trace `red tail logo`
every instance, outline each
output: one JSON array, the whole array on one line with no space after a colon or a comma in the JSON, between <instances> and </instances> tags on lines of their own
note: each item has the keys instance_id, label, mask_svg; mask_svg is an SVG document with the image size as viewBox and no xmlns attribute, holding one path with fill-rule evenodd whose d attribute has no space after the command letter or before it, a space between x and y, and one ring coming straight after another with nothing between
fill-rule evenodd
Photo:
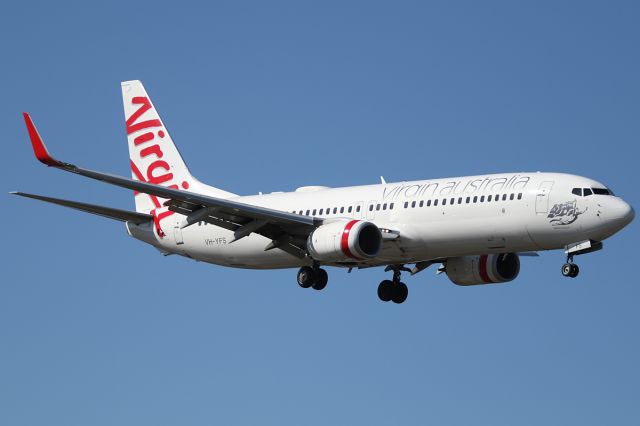
<instances>
[{"instance_id":1,"label":"red tail logo","mask_svg":"<svg viewBox=\"0 0 640 426\"><path fill-rule=\"evenodd\" d=\"M141 105L126 120L126 129L128 137L133 133L145 130L146 131L134 138L134 146L139 149L137 159L131 158L131 169L136 178L140 181L158 185L162 184L174 189L179 189L178 185L173 183L174 175L168 162L162 159L164 155L161 145L162 140L167 135L159 118L142 121L138 121L143 114L152 109L151 103L148 97L134 97L131 101L133 105ZM148 195L156 208L152 212L157 233L160 238L166 235L161 229L160 220L170 216L175 212L170 211L156 212L163 206L155 195ZM136 160L143 164L147 164L144 174L136 164ZM188 182L184 181L181 188L189 189Z\"/></svg>"}]
</instances>

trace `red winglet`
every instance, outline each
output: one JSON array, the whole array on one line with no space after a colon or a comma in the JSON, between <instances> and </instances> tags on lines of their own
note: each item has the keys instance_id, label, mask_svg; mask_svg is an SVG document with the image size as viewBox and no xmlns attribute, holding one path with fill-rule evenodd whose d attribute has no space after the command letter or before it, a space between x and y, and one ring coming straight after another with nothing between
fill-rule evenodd
<instances>
[{"instance_id":1,"label":"red winglet","mask_svg":"<svg viewBox=\"0 0 640 426\"><path fill-rule=\"evenodd\" d=\"M24 112L23 114L25 122L27 127L31 142L35 155L39 161L49 166L59 166L63 164L55 159L50 155L39 134L31 118L28 113Z\"/></svg>"}]
</instances>

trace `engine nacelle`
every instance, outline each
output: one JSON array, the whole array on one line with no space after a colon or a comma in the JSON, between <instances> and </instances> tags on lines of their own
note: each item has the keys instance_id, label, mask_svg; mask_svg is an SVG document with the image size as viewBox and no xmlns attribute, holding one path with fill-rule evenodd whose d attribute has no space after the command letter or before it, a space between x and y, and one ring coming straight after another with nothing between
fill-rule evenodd
<instances>
[{"instance_id":1,"label":"engine nacelle","mask_svg":"<svg viewBox=\"0 0 640 426\"><path fill-rule=\"evenodd\" d=\"M382 235L378 227L370 222L358 220L342 220L320 226L309 235L307 242L307 248L312 257L318 261L331 262L352 262L376 257L380 252L382 244Z\"/></svg>"},{"instance_id":2,"label":"engine nacelle","mask_svg":"<svg viewBox=\"0 0 640 426\"><path fill-rule=\"evenodd\" d=\"M514 253L507 253L505 254L495 254L449 258L446 262L446 273L449 278L454 284L462 286L510 282L518 276L520 268L520 263L518 255Z\"/></svg>"}]
</instances>

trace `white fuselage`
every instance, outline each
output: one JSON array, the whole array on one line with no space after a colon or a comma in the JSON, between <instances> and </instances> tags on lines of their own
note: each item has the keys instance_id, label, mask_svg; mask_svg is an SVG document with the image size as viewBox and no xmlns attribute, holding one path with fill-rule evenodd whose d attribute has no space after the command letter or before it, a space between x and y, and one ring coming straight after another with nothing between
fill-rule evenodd
<instances>
[{"instance_id":1,"label":"white fuselage","mask_svg":"<svg viewBox=\"0 0 640 426\"><path fill-rule=\"evenodd\" d=\"M248 204L326 219L362 219L373 223L381 229L399 233L399 238L385 242L379 257L361 264L368 266L412 263L429 260L480 254L519 252L560 249L572 243L588 240L601 241L617 232L633 218L633 209L621 199L612 195L595 195L583 196L572 193L573 188L605 188L601 183L579 176L555 173L509 173L339 188L308 187L292 192L239 197L232 199ZM180 230L184 216L176 213L162 220L161 225L166 235L159 239L149 226L149 233L129 227L130 234L154 245L163 251L180 254L200 261L234 267L264 269L297 267L311 263L311 259L299 259L279 249L264 251L270 240L256 233L232 243L233 232L202 221Z\"/></svg>"}]
</instances>

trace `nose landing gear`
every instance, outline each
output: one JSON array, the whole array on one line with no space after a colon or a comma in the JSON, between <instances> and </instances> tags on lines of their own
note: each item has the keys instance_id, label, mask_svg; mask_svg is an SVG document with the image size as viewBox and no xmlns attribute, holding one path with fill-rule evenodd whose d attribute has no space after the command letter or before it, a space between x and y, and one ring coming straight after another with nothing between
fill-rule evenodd
<instances>
[{"instance_id":1,"label":"nose landing gear","mask_svg":"<svg viewBox=\"0 0 640 426\"><path fill-rule=\"evenodd\" d=\"M403 266L393 265L395 266L388 266L385 271L393 270L393 280L385 280L380 283L378 287L378 298L384 302L392 301L397 304L401 304L407 299L408 293L408 287L400 281L401 271L406 271L410 272L410 269L406 268Z\"/></svg>"},{"instance_id":2,"label":"nose landing gear","mask_svg":"<svg viewBox=\"0 0 640 426\"><path fill-rule=\"evenodd\" d=\"M567 256L567 262L562 266L561 271L563 276L573 278L577 277L579 273L579 269L578 265L574 264L573 261L573 257L574 256L571 255Z\"/></svg>"}]
</instances>

